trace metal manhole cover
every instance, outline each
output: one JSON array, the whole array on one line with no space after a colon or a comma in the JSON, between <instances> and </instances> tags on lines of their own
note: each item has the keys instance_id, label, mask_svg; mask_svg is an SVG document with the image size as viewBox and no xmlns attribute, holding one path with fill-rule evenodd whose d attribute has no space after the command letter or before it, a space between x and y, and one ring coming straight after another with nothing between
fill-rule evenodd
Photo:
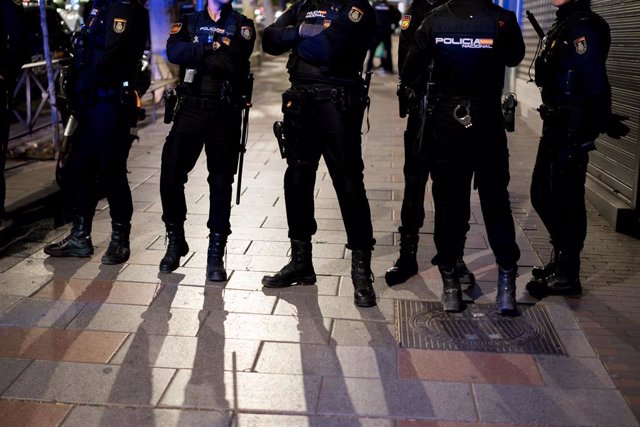
<instances>
[{"instance_id":1,"label":"metal manhole cover","mask_svg":"<svg viewBox=\"0 0 640 427\"><path fill-rule=\"evenodd\" d=\"M396 300L396 328L398 335L398 341L402 347L445 350L476 351L498 352L503 353L566 354L546 311L543 306L517 305L522 315L517 317L505 317L496 312L494 304L471 304L462 313L448 313L443 311L440 303L436 302Z\"/></svg>"}]
</instances>

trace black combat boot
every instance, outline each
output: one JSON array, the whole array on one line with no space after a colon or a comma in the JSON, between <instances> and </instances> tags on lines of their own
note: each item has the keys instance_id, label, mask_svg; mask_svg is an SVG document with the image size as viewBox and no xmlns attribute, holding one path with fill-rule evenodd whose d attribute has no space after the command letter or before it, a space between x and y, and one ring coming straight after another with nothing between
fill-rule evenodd
<instances>
[{"instance_id":1,"label":"black combat boot","mask_svg":"<svg viewBox=\"0 0 640 427\"><path fill-rule=\"evenodd\" d=\"M91 239L91 219L83 217L75 217L70 235L66 237L60 242L48 245L44 248L44 252L48 255L54 257L89 257L94 254L94 250Z\"/></svg>"},{"instance_id":2,"label":"black combat boot","mask_svg":"<svg viewBox=\"0 0 640 427\"><path fill-rule=\"evenodd\" d=\"M224 258L227 236L219 233L211 233L209 237L209 243L207 259L207 268L206 275L208 280L217 282L226 281L227 279L227 274L224 265Z\"/></svg>"},{"instance_id":3,"label":"black combat boot","mask_svg":"<svg viewBox=\"0 0 640 427\"><path fill-rule=\"evenodd\" d=\"M550 261L544 266L537 266L533 267L532 271L532 275L534 279L545 279L556 271L558 267L559 261L559 251L552 249Z\"/></svg>"},{"instance_id":4,"label":"black combat boot","mask_svg":"<svg viewBox=\"0 0 640 427\"><path fill-rule=\"evenodd\" d=\"M371 270L371 249L367 250L352 250L352 264L351 275L354 288L354 305L361 307L371 307L376 305L376 296L372 285L374 280L373 274Z\"/></svg>"},{"instance_id":5,"label":"black combat boot","mask_svg":"<svg viewBox=\"0 0 640 427\"><path fill-rule=\"evenodd\" d=\"M263 286L270 288L279 288L291 286L295 283L304 284L312 284L316 283L316 277L312 262L312 243L298 240L291 240L291 261L283 267L279 272L273 275L265 275L262 280Z\"/></svg>"},{"instance_id":6,"label":"black combat boot","mask_svg":"<svg viewBox=\"0 0 640 427\"><path fill-rule=\"evenodd\" d=\"M400 241L400 255L393 267L387 270L385 276L385 280L388 286L392 286L403 283L418 272L417 254L419 237L418 234L409 234L400 230L401 234Z\"/></svg>"},{"instance_id":7,"label":"black combat boot","mask_svg":"<svg viewBox=\"0 0 640 427\"><path fill-rule=\"evenodd\" d=\"M179 267L180 263L180 257L185 256L189 251L189 247L185 239L183 224L168 223L166 224L167 238L167 243L168 241L166 252L160 263L159 269L161 273L170 273Z\"/></svg>"},{"instance_id":8,"label":"black combat boot","mask_svg":"<svg viewBox=\"0 0 640 427\"><path fill-rule=\"evenodd\" d=\"M105 253L102 258L102 264L109 265L114 265L123 263L129 259L130 255L130 242L129 238L130 236L131 224L118 223L112 222L112 229L111 240Z\"/></svg>"},{"instance_id":9,"label":"black combat boot","mask_svg":"<svg viewBox=\"0 0 640 427\"><path fill-rule=\"evenodd\" d=\"M517 313L517 307L515 295L516 289L517 266L508 269L498 266L498 277L497 286L496 305L498 309L502 314L511 315Z\"/></svg>"},{"instance_id":10,"label":"black combat boot","mask_svg":"<svg viewBox=\"0 0 640 427\"><path fill-rule=\"evenodd\" d=\"M460 282L455 270L455 267L451 266L444 266L440 265L439 268L443 283L443 293L441 299L444 311L451 312L458 312L463 309L462 292Z\"/></svg>"},{"instance_id":11,"label":"black combat boot","mask_svg":"<svg viewBox=\"0 0 640 427\"><path fill-rule=\"evenodd\" d=\"M579 253L574 254L563 251L559 254L557 270L546 278L547 295L578 296L582 294L582 289L579 277L580 263Z\"/></svg>"},{"instance_id":12,"label":"black combat boot","mask_svg":"<svg viewBox=\"0 0 640 427\"><path fill-rule=\"evenodd\" d=\"M454 268L457 276L461 285L466 289L471 288L475 283L475 278L474 274L470 271L464 261L463 256L456 259Z\"/></svg>"}]
</instances>

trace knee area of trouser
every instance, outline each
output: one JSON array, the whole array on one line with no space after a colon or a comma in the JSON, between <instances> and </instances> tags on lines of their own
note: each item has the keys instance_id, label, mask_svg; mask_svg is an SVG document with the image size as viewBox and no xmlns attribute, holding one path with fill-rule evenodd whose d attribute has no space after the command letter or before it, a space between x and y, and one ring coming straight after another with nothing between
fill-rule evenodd
<instances>
[{"instance_id":1,"label":"knee area of trouser","mask_svg":"<svg viewBox=\"0 0 640 427\"><path fill-rule=\"evenodd\" d=\"M317 171L319 164L318 162L304 160L298 159L289 159L288 157L287 162L288 168L291 172L296 173L314 173Z\"/></svg>"}]
</instances>

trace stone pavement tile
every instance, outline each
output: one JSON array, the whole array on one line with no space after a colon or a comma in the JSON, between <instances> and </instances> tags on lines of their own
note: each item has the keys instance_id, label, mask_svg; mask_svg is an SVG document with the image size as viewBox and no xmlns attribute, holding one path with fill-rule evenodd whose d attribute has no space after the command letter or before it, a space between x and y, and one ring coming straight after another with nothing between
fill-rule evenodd
<instances>
[{"instance_id":1,"label":"stone pavement tile","mask_svg":"<svg viewBox=\"0 0 640 427\"><path fill-rule=\"evenodd\" d=\"M331 335L332 339L339 345L382 347L396 347L397 343L394 335L395 331L395 326L387 323L377 322L368 322L345 320L335 320L333 329ZM376 306L368 309L371 310L376 310Z\"/></svg>"},{"instance_id":2,"label":"stone pavement tile","mask_svg":"<svg viewBox=\"0 0 640 427\"><path fill-rule=\"evenodd\" d=\"M30 329L18 328L0 328L0 341L2 345L0 349L0 357L7 358L37 359L46 360L57 360L94 363L106 363L115 353L128 335L124 333L70 330L64 329L34 328Z\"/></svg>"},{"instance_id":3,"label":"stone pavement tile","mask_svg":"<svg viewBox=\"0 0 640 427\"><path fill-rule=\"evenodd\" d=\"M33 296L33 298L55 300L83 301L88 302L100 302L118 304L149 305L161 289L160 285L135 282L109 281L93 280L69 278L55 278Z\"/></svg>"},{"instance_id":4,"label":"stone pavement tile","mask_svg":"<svg viewBox=\"0 0 640 427\"><path fill-rule=\"evenodd\" d=\"M228 274L233 270L248 270L251 259L249 255L233 254L229 253L225 255L224 264ZM190 268L206 268L207 262L207 252L196 252L181 265Z\"/></svg>"},{"instance_id":5,"label":"stone pavement tile","mask_svg":"<svg viewBox=\"0 0 640 427\"><path fill-rule=\"evenodd\" d=\"M51 401L71 403L100 404L117 404L143 406L155 406L169 383L175 371L171 369L140 367L123 367L111 365L66 362L34 361L16 381L4 392L3 397L30 400Z\"/></svg>"},{"instance_id":6,"label":"stone pavement tile","mask_svg":"<svg viewBox=\"0 0 640 427\"><path fill-rule=\"evenodd\" d=\"M389 419L373 418L362 418L331 416L313 416L291 415L253 414L239 413L234 421L234 426L239 427L329 427L337 426L344 427L395 427L394 421Z\"/></svg>"},{"instance_id":7,"label":"stone pavement tile","mask_svg":"<svg viewBox=\"0 0 640 427\"><path fill-rule=\"evenodd\" d=\"M325 230L344 231L345 230L343 222L341 218L337 219L326 219L316 218L318 230ZM268 217L262 226L262 227L266 228L286 230L288 229L287 221L286 217Z\"/></svg>"},{"instance_id":8,"label":"stone pavement tile","mask_svg":"<svg viewBox=\"0 0 640 427\"><path fill-rule=\"evenodd\" d=\"M557 333L568 355L572 357L597 357L591 345L585 336L583 331L577 330L556 330Z\"/></svg>"},{"instance_id":9,"label":"stone pavement tile","mask_svg":"<svg viewBox=\"0 0 640 427\"><path fill-rule=\"evenodd\" d=\"M123 267L122 265L103 265L98 262L90 262L84 258L53 258L49 257L42 261L41 259L27 258L7 271L8 273L32 276L48 276L53 275L57 277L72 277L80 279L93 279L110 280L116 277L118 273Z\"/></svg>"},{"instance_id":10,"label":"stone pavement tile","mask_svg":"<svg viewBox=\"0 0 640 427\"><path fill-rule=\"evenodd\" d=\"M252 243L250 239L244 240L236 239L235 233L229 238L226 249L228 254L244 254L251 243ZM206 253L208 249L209 239L207 238L193 238L187 237L188 244L191 251ZM162 251L162 255L158 261L158 264L166 249L164 238L158 238L148 249ZM203 232L208 235L208 230Z\"/></svg>"},{"instance_id":11,"label":"stone pavement tile","mask_svg":"<svg viewBox=\"0 0 640 427\"><path fill-rule=\"evenodd\" d=\"M271 256L285 257L290 256L290 242L275 242L253 241L249 247L246 255ZM328 243L315 243L312 249L314 259L317 258L344 258L345 249L344 245Z\"/></svg>"},{"instance_id":12,"label":"stone pavement tile","mask_svg":"<svg viewBox=\"0 0 640 427\"><path fill-rule=\"evenodd\" d=\"M165 286L155 303L167 307L169 306L174 307L205 310L225 310L229 312L244 313L271 314L276 303L276 296L269 296L260 291L247 291L231 289L225 289L221 287L208 286L204 287L184 286Z\"/></svg>"},{"instance_id":13,"label":"stone pavement tile","mask_svg":"<svg viewBox=\"0 0 640 427\"><path fill-rule=\"evenodd\" d=\"M475 421L477 417L470 386L466 384L446 382L433 382L410 380L342 378L336 377L324 377L318 407L318 414L373 416L386 416Z\"/></svg>"},{"instance_id":14,"label":"stone pavement tile","mask_svg":"<svg viewBox=\"0 0 640 427\"><path fill-rule=\"evenodd\" d=\"M146 283L161 283L169 285L186 284L200 286L204 286L207 282L205 268L195 268L181 267L171 273L167 274L159 273L158 266L152 265L127 265L118 275L117 281L145 282Z\"/></svg>"},{"instance_id":15,"label":"stone pavement tile","mask_svg":"<svg viewBox=\"0 0 640 427\"><path fill-rule=\"evenodd\" d=\"M0 318L0 325L10 326L31 327L56 327L61 328L66 326L83 309L86 304L82 302L60 301L53 301L30 299L24 299L13 307Z\"/></svg>"},{"instance_id":16,"label":"stone pavement tile","mask_svg":"<svg viewBox=\"0 0 640 427\"><path fill-rule=\"evenodd\" d=\"M227 313L222 311L214 310L209 314L202 328L208 328L212 331L228 339L241 339L271 341L279 341L309 343L320 343L325 344L329 342L329 333L331 326L332 319L304 318L294 318L290 316L282 316L249 314Z\"/></svg>"},{"instance_id":17,"label":"stone pavement tile","mask_svg":"<svg viewBox=\"0 0 640 427\"><path fill-rule=\"evenodd\" d=\"M388 299L379 301L376 310L372 310L365 308L356 307L353 302L353 296L348 297L336 296L318 296L311 294L296 294L292 292L288 293L280 293L277 305L273 314L284 315L293 315L301 317L317 317L390 322L394 322L394 305L393 301Z\"/></svg>"},{"instance_id":18,"label":"stone pavement tile","mask_svg":"<svg viewBox=\"0 0 640 427\"><path fill-rule=\"evenodd\" d=\"M68 328L126 332L143 332L149 334L195 336L200 326L199 310L193 310L156 306L147 307L143 306L88 303L84 310L69 324Z\"/></svg>"},{"instance_id":19,"label":"stone pavement tile","mask_svg":"<svg viewBox=\"0 0 640 427\"><path fill-rule=\"evenodd\" d=\"M262 277L268 272L250 271L234 271L225 287L227 289L236 289L252 291L261 291L267 295L277 295L280 293L289 292L303 294L337 295L339 278L332 276L325 276L317 275L317 281L315 285L297 285L286 288L274 289L264 288L261 283Z\"/></svg>"},{"instance_id":20,"label":"stone pavement tile","mask_svg":"<svg viewBox=\"0 0 640 427\"><path fill-rule=\"evenodd\" d=\"M4 256L0 257L0 273L1 273L16 265L24 259L23 257L11 256Z\"/></svg>"},{"instance_id":21,"label":"stone pavement tile","mask_svg":"<svg viewBox=\"0 0 640 427\"><path fill-rule=\"evenodd\" d=\"M0 427L13 427L17 426L26 427L37 427L56 426L60 424L65 417L67 413L72 407L71 405L50 403L41 403L7 400L0 400Z\"/></svg>"},{"instance_id":22,"label":"stone pavement tile","mask_svg":"<svg viewBox=\"0 0 640 427\"><path fill-rule=\"evenodd\" d=\"M547 386L562 388L583 388L614 389L615 386L600 360L596 358L572 357L535 355L541 373Z\"/></svg>"},{"instance_id":23,"label":"stone pavement tile","mask_svg":"<svg viewBox=\"0 0 640 427\"><path fill-rule=\"evenodd\" d=\"M18 377L31 362L30 360L16 359L0 359L0 394Z\"/></svg>"},{"instance_id":24,"label":"stone pavement tile","mask_svg":"<svg viewBox=\"0 0 640 427\"><path fill-rule=\"evenodd\" d=\"M475 352L441 351L414 349L398 349L398 358L399 378L436 381L447 381L477 383L502 384L543 385L545 384L536 364L536 360L531 355L521 354L504 354Z\"/></svg>"},{"instance_id":25,"label":"stone pavement tile","mask_svg":"<svg viewBox=\"0 0 640 427\"><path fill-rule=\"evenodd\" d=\"M236 359L236 369L242 371L250 371L254 364L260 345L260 341L254 340L240 340L228 339L212 330L203 327L197 337L149 335L143 333L131 334L109 363L119 365L128 365L141 367L148 366L168 368L174 368L193 369L193 367L232 370L233 365L232 360L234 352Z\"/></svg>"},{"instance_id":26,"label":"stone pavement tile","mask_svg":"<svg viewBox=\"0 0 640 427\"><path fill-rule=\"evenodd\" d=\"M87 406L76 406L67 417L62 425L64 427L102 426L106 427L121 426L190 426L197 427L230 426L232 417L230 412L182 410L178 409L134 408L101 407Z\"/></svg>"},{"instance_id":27,"label":"stone pavement tile","mask_svg":"<svg viewBox=\"0 0 640 427\"><path fill-rule=\"evenodd\" d=\"M256 372L271 373L354 377L363 378L397 378L396 349L392 347L379 347L373 348L363 347L265 342L262 348L255 368Z\"/></svg>"},{"instance_id":28,"label":"stone pavement tile","mask_svg":"<svg viewBox=\"0 0 640 427\"><path fill-rule=\"evenodd\" d=\"M44 276L34 276L19 274L14 274L7 272L0 274L0 295L5 296L3 295L25 296L23 297L29 296L38 290L53 277L51 274Z\"/></svg>"},{"instance_id":29,"label":"stone pavement tile","mask_svg":"<svg viewBox=\"0 0 640 427\"><path fill-rule=\"evenodd\" d=\"M473 427L532 427L532 424L523 425L525 424L505 423L487 423L477 422L470 423L466 422L444 421L411 420L398 420L395 427Z\"/></svg>"},{"instance_id":30,"label":"stone pavement tile","mask_svg":"<svg viewBox=\"0 0 640 427\"><path fill-rule=\"evenodd\" d=\"M320 388L321 377L315 376L282 375L238 372L209 372L205 374L196 370L179 370L161 400L160 406L166 406L187 408L222 409L236 408L245 411L266 411L315 413Z\"/></svg>"},{"instance_id":31,"label":"stone pavement tile","mask_svg":"<svg viewBox=\"0 0 640 427\"><path fill-rule=\"evenodd\" d=\"M588 426L639 426L637 422L619 392L615 390L577 389L569 389L546 387L531 387L523 386L474 384L473 387L480 420L484 422L505 423L527 423Z\"/></svg>"},{"instance_id":32,"label":"stone pavement tile","mask_svg":"<svg viewBox=\"0 0 640 427\"><path fill-rule=\"evenodd\" d=\"M8 310L23 299L22 297L16 296L6 295L2 295L0 298L0 317L5 314Z\"/></svg>"},{"instance_id":33,"label":"stone pavement tile","mask_svg":"<svg viewBox=\"0 0 640 427\"><path fill-rule=\"evenodd\" d=\"M573 313L569 307L564 301L560 303L552 301L548 298L547 298L541 302L549 315L549 316L553 325L556 330L576 330L581 329Z\"/></svg>"}]
</instances>

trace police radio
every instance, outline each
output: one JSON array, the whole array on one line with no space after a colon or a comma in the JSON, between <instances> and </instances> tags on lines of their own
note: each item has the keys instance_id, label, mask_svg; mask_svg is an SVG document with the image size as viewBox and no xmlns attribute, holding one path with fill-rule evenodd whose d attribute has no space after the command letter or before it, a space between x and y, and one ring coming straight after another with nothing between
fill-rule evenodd
<instances>
[{"instance_id":1,"label":"police radio","mask_svg":"<svg viewBox=\"0 0 640 427\"><path fill-rule=\"evenodd\" d=\"M510 92L505 94L502 101L502 105L504 124L505 128L507 132L515 132L515 115L516 107L518 103L515 93Z\"/></svg>"},{"instance_id":2,"label":"police radio","mask_svg":"<svg viewBox=\"0 0 640 427\"><path fill-rule=\"evenodd\" d=\"M163 96L165 102L164 123L169 124L173 121L176 107L178 98L177 94L175 89L170 87L170 88L165 89Z\"/></svg>"}]
</instances>

